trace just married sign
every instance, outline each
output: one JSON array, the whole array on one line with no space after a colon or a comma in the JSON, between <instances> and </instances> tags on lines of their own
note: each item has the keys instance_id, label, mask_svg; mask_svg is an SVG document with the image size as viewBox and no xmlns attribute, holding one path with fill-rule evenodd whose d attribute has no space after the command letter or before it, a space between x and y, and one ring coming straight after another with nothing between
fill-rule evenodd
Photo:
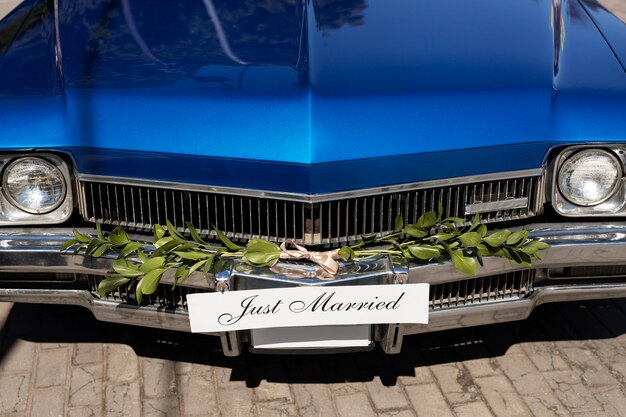
<instances>
[{"instance_id":1,"label":"just married sign","mask_svg":"<svg viewBox=\"0 0 626 417\"><path fill-rule=\"evenodd\" d=\"M302 287L189 294L187 299L192 332L215 332L266 328L312 326L399 323L428 323L428 307L429 285L424 283L418 284Z\"/></svg>"}]
</instances>

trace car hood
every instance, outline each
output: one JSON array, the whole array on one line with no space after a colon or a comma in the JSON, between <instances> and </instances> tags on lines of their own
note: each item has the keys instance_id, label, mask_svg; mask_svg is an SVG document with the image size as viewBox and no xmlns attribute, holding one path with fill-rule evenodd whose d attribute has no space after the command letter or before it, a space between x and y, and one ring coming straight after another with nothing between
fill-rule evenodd
<instances>
[{"instance_id":1,"label":"car hood","mask_svg":"<svg viewBox=\"0 0 626 417\"><path fill-rule=\"evenodd\" d=\"M523 0L437 1L385 0L244 1L235 6L225 0L165 2L158 8L127 0L78 2L63 0L54 3L26 0L0 21L0 130L5 148L63 149L74 156L81 172L125 176L137 175L138 162L146 178L313 193L542 166L547 149L562 143L623 140L626 84L625 71L593 19L594 7L576 0L531 1ZM176 154L178 165L187 169L162 168ZM292 173L275 178L270 174L277 169Z\"/></svg>"},{"instance_id":2,"label":"car hood","mask_svg":"<svg viewBox=\"0 0 626 417\"><path fill-rule=\"evenodd\" d=\"M622 67L626 72L626 2L619 0L580 0L585 10L594 23L602 33L612 50L620 61Z\"/></svg>"}]
</instances>

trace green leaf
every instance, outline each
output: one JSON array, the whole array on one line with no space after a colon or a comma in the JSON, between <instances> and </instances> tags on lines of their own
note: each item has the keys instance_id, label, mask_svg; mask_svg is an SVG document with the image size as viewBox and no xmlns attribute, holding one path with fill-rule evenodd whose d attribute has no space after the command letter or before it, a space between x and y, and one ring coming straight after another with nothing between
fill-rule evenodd
<instances>
[{"instance_id":1,"label":"green leaf","mask_svg":"<svg viewBox=\"0 0 626 417\"><path fill-rule=\"evenodd\" d=\"M202 260L194 264L190 269L186 269L186 264L183 272L180 276L180 280L181 284L185 282L193 272L194 272L204 265L206 265L209 261L209 259L205 260ZM177 279L175 279L175 282L177 282Z\"/></svg>"},{"instance_id":2,"label":"green leaf","mask_svg":"<svg viewBox=\"0 0 626 417\"><path fill-rule=\"evenodd\" d=\"M544 242L536 240L533 240L528 243L520 248L520 250L532 256L536 256L539 251L547 249L551 246L550 245Z\"/></svg>"},{"instance_id":3,"label":"green leaf","mask_svg":"<svg viewBox=\"0 0 626 417\"><path fill-rule=\"evenodd\" d=\"M103 255L110 249L114 246L110 243L103 243L94 250L90 255L94 257L99 257Z\"/></svg>"},{"instance_id":4,"label":"green leaf","mask_svg":"<svg viewBox=\"0 0 626 417\"><path fill-rule=\"evenodd\" d=\"M85 253L91 255L96 248L106 242L96 239L94 239L90 241L85 250Z\"/></svg>"},{"instance_id":5,"label":"green leaf","mask_svg":"<svg viewBox=\"0 0 626 417\"><path fill-rule=\"evenodd\" d=\"M165 262L165 258L163 257L153 257L155 258L150 258L144 263L139 268L142 272L147 274L148 273L163 266Z\"/></svg>"},{"instance_id":6,"label":"green leaf","mask_svg":"<svg viewBox=\"0 0 626 417\"><path fill-rule=\"evenodd\" d=\"M259 239L253 239L248 242L244 255L244 259L251 264L257 266L266 266L273 265L280 257L281 251L278 245L272 242Z\"/></svg>"},{"instance_id":7,"label":"green leaf","mask_svg":"<svg viewBox=\"0 0 626 417\"><path fill-rule=\"evenodd\" d=\"M138 259L143 263L146 263L149 259L147 255L141 251L137 252Z\"/></svg>"},{"instance_id":8,"label":"green leaf","mask_svg":"<svg viewBox=\"0 0 626 417\"><path fill-rule=\"evenodd\" d=\"M141 248L145 245L139 242L129 242L124 248L121 252L120 255L121 258L124 258Z\"/></svg>"},{"instance_id":9,"label":"green leaf","mask_svg":"<svg viewBox=\"0 0 626 417\"><path fill-rule=\"evenodd\" d=\"M170 240L170 241L157 248L152 254L153 258L155 256L160 256L164 254L168 254L171 251L181 246L182 246L180 242L181 241L174 240Z\"/></svg>"},{"instance_id":10,"label":"green leaf","mask_svg":"<svg viewBox=\"0 0 626 417\"><path fill-rule=\"evenodd\" d=\"M350 260L354 257L354 253L353 249L349 246L342 246L338 252L339 256L346 261Z\"/></svg>"},{"instance_id":11,"label":"green leaf","mask_svg":"<svg viewBox=\"0 0 626 417\"><path fill-rule=\"evenodd\" d=\"M81 242L77 239L71 239L64 242L64 243L61 247L61 252L63 252L70 248L71 247Z\"/></svg>"},{"instance_id":12,"label":"green leaf","mask_svg":"<svg viewBox=\"0 0 626 417\"><path fill-rule=\"evenodd\" d=\"M475 253L476 259L482 268L483 267L484 267L483 259L481 254L479 253L481 252L477 250Z\"/></svg>"},{"instance_id":13,"label":"green leaf","mask_svg":"<svg viewBox=\"0 0 626 417\"><path fill-rule=\"evenodd\" d=\"M446 242L442 241L439 241L440 244L449 255L452 259L452 256L453 252L451 248Z\"/></svg>"},{"instance_id":14,"label":"green leaf","mask_svg":"<svg viewBox=\"0 0 626 417\"><path fill-rule=\"evenodd\" d=\"M507 245L512 246L517 246L517 245L525 242L528 237L529 233L529 231L525 230L521 230L513 233L507 238L506 243Z\"/></svg>"},{"instance_id":15,"label":"green leaf","mask_svg":"<svg viewBox=\"0 0 626 417\"><path fill-rule=\"evenodd\" d=\"M180 280L181 284L184 284L189 277L190 275L190 270L188 269L187 268L181 277Z\"/></svg>"},{"instance_id":16,"label":"green leaf","mask_svg":"<svg viewBox=\"0 0 626 417\"><path fill-rule=\"evenodd\" d=\"M203 268L203 273L207 274L213 264L213 263L217 256L217 254L212 254L206 261Z\"/></svg>"},{"instance_id":17,"label":"green leaf","mask_svg":"<svg viewBox=\"0 0 626 417\"><path fill-rule=\"evenodd\" d=\"M204 265L207 261L208 260L202 260L198 262L197 262L190 268L189 273L190 274L196 271Z\"/></svg>"},{"instance_id":18,"label":"green leaf","mask_svg":"<svg viewBox=\"0 0 626 417\"><path fill-rule=\"evenodd\" d=\"M473 231L473 230L480 225L480 216L477 212L473 217L472 222L469 231ZM486 230L486 225L485 228Z\"/></svg>"},{"instance_id":19,"label":"green leaf","mask_svg":"<svg viewBox=\"0 0 626 417\"><path fill-rule=\"evenodd\" d=\"M153 243L156 248L159 248L170 242L174 241L174 240L171 236L167 236L167 237L160 238L160 239Z\"/></svg>"},{"instance_id":20,"label":"green leaf","mask_svg":"<svg viewBox=\"0 0 626 417\"><path fill-rule=\"evenodd\" d=\"M437 233L437 234L430 236L429 239L432 239L436 241L440 241L442 242L447 241L454 238L458 236L458 233Z\"/></svg>"},{"instance_id":21,"label":"green leaf","mask_svg":"<svg viewBox=\"0 0 626 417\"><path fill-rule=\"evenodd\" d=\"M523 262L522 258L520 256L514 248L509 247L505 247L505 249L508 253L510 257L511 260L519 264Z\"/></svg>"},{"instance_id":22,"label":"green leaf","mask_svg":"<svg viewBox=\"0 0 626 417\"><path fill-rule=\"evenodd\" d=\"M103 242L105 239L104 234L103 234L101 226L101 222L96 222L96 230L98 239L102 240Z\"/></svg>"},{"instance_id":23,"label":"green leaf","mask_svg":"<svg viewBox=\"0 0 626 417\"><path fill-rule=\"evenodd\" d=\"M136 289L136 295L137 303L141 305L142 295L149 295L155 292L157 288L161 278L163 274L168 268L160 268L152 270L145 275L139 282Z\"/></svg>"},{"instance_id":24,"label":"green leaf","mask_svg":"<svg viewBox=\"0 0 626 417\"><path fill-rule=\"evenodd\" d=\"M236 251L241 249L241 247L235 244L227 238L225 234L218 229L213 226L213 228L216 233L218 237L225 246L228 249L232 251Z\"/></svg>"},{"instance_id":25,"label":"green leaf","mask_svg":"<svg viewBox=\"0 0 626 417\"><path fill-rule=\"evenodd\" d=\"M161 239L165 235L165 231L163 227L161 225L157 224L156 224L152 227L154 228L153 243L154 244Z\"/></svg>"},{"instance_id":26,"label":"green leaf","mask_svg":"<svg viewBox=\"0 0 626 417\"><path fill-rule=\"evenodd\" d=\"M182 259L195 261L208 258L212 254L201 252L192 252L178 251L174 251L173 253L178 256L182 258Z\"/></svg>"},{"instance_id":27,"label":"green leaf","mask_svg":"<svg viewBox=\"0 0 626 417\"><path fill-rule=\"evenodd\" d=\"M467 275L476 275L477 271L477 266L476 262L473 258L465 256L461 250L457 250L452 252L451 257L452 263L455 268L461 272Z\"/></svg>"},{"instance_id":28,"label":"green leaf","mask_svg":"<svg viewBox=\"0 0 626 417\"><path fill-rule=\"evenodd\" d=\"M493 249L483 244L479 244L476 248L477 252L478 255L483 256L488 256L492 254Z\"/></svg>"},{"instance_id":29,"label":"green leaf","mask_svg":"<svg viewBox=\"0 0 626 417\"><path fill-rule=\"evenodd\" d=\"M82 243L86 243L90 242L91 238L88 236L79 232L75 227L73 230L73 233L76 239L77 240Z\"/></svg>"},{"instance_id":30,"label":"green leaf","mask_svg":"<svg viewBox=\"0 0 626 417\"><path fill-rule=\"evenodd\" d=\"M509 230L502 230L493 233L490 235L483 238L483 242L484 242L493 247L499 247L504 244L511 233Z\"/></svg>"},{"instance_id":31,"label":"green leaf","mask_svg":"<svg viewBox=\"0 0 626 417\"><path fill-rule=\"evenodd\" d=\"M201 237L194 226L191 222L186 222L186 226L190 233L193 240L198 243L201 244L206 244L206 243Z\"/></svg>"},{"instance_id":32,"label":"green leaf","mask_svg":"<svg viewBox=\"0 0 626 417\"><path fill-rule=\"evenodd\" d=\"M404 228L403 233L412 237L418 238L422 238L427 236L428 235L428 231L421 227L420 227L416 224L409 224Z\"/></svg>"},{"instance_id":33,"label":"green leaf","mask_svg":"<svg viewBox=\"0 0 626 417\"><path fill-rule=\"evenodd\" d=\"M128 235L125 231L121 226L117 226L109 235L109 241L115 245L115 246L119 246L126 245L129 241Z\"/></svg>"},{"instance_id":34,"label":"green leaf","mask_svg":"<svg viewBox=\"0 0 626 417\"><path fill-rule=\"evenodd\" d=\"M476 231L480 236L484 238L487 234L488 230L486 225L480 225Z\"/></svg>"},{"instance_id":35,"label":"green leaf","mask_svg":"<svg viewBox=\"0 0 626 417\"><path fill-rule=\"evenodd\" d=\"M144 274L139 269L137 266L131 263L124 259L117 259L112 262L113 269L119 274L126 277L136 277Z\"/></svg>"},{"instance_id":36,"label":"green leaf","mask_svg":"<svg viewBox=\"0 0 626 417\"><path fill-rule=\"evenodd\" d=\"M99 295L103 298L109 293L130 282L129 278L118 276L113 277L108 277L104 279L99 283L98 287L98 291Z\"/></svg>"},{"instance_id":37,"label":"green leaf","mask_svg":"<svg viewBox=\"0 0 626 417\"><path fill-rule=\"evenodd\" d=\"M490 252L491 256L494 256L503 258L507 259L512 260L510 253L504 248L498 248L500 249L493 250Z\"/></svg>"},{"instance_id":38,"label":"green leaf","mask_svg":"<svg viewBox=\"0 0 626 417\"><path fill-rule=\"evenodd\" d=\"M464 247L469 248L473 248L480 244L482 239L481 235L479 233L475 232L467 232L459 236L459 240Z\"/></svg>"},{"instance_id":39,"label":"green leaf","mask_svg":"<svg viewBox=\"0 0 626 417\"><path fill-rule=\"evenodd\" d=\"M184 264L179 266L176 270L174 277L174 284L171 289L174 289L178 283L179 279L183 276L188 269L188 264Z\"/></svg>"},{"instance_id":40,"label":"green leaf","mask_svg":"<svg viewBox=\"0 0 626 417\"><path fill-rule=\"evenodd\" d=\"M518 256L522 259L522 263L520 264L527 266L531 266L532 258L530 255L522 251L518 248L516 249L515 249Z\"/></svg>"},{"instance_id":41,"label":"green leaf","mask_svg":"<svg viewBox=\"0 0 626 417\"><path fill-rule=\"evenodd\" d=\"M186 244L181 244L177 247L176 248L177 251L186 251L193 248L197 248L199 246L195 243L184 243Z\"/></svg>"},{"instance_id":42,"label":"green leaf","mask_svg":"<svg viewBox=\"0 0 626 417\"><path fill-rule=\"evenodd\" d=\"M448 217L443 220L442 223L446 223L461 224L465 223L465 219L464 218L454 217Z\"/></svg>"},{"instance_id":43,"label":"green leaf","mask_svg":"<svg viewBox=\"0 0 626 417\"><path fill-rule=\"evenodd\" d=\"M394 222L394 232L400 232L402 229L404 225L404 222L403 217L401 212L398 212Z\"/></svg>"},{"instance_id":44,"label":"green leaf","mask_svg":"<svg viewBox=\"0 0 626 417\"><path fill-rule=\"evenodd\" d=\"M420 217L417 221L417 226L425 229L429 229L430 228L436 224L438 220L438 218L437 214L433 211L429 211L420 216Z\"/></svg>"},{"instance_id":45,"label":"green leaf","mask_svg":"<svg viewBox=\"0 0 626 417\"><path fill-rule=\"evenodd\" d=\"M168 220L166 220L166 222L167 230L172 238L177 241L181 243L187 242L186 241L183 236L179 233L174 225Z\"/></svg>"},{"instance_id":46,"label":"green leaf","mask_svg":"<svg viewBox=\"0 0 626 417\"><path fill-rule=\"evenodd\" d=\"M440 256L441 250L437 248L430 245L410 245L407 249L413 257L418 258L416 259L426 260Z\"/></svg>"}]
</instances>

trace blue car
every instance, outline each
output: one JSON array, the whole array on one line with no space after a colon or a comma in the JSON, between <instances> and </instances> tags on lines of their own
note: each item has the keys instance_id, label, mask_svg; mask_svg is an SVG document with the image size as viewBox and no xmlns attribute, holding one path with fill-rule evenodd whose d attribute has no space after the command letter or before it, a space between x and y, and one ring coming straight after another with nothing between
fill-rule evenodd
<instances>
[{"instance_id":1,"label":"blue car","mask_svg":"<svg viewBox=\"0 0 626 417\"><path fill-rule=\"evenodd\" d=\"M220 336L225 355L237 356L246 348L259 352L329 352L372 348L378 342L386 353L399 353L404 335L523 319L541 303L626 296L626 5L621 0L189 0L173 1L105 0L3 0L0 11L0 301L69 304L88 307L99 320ZM308 305L313 316L343 309L328 303L353 287L365 294L344 309L369 310L367 317L307 321L302 314L283 322L273 318L287 304L282 298L255 308L256 295L233 302L243 316L257 314L264 323L205 330L197 305L218 305L225 296L280 294L284 298L321 291ZM457 235L447 244L434 222L463 233L508 231L501 243L511 248L481 258L478 242ZM418 297L409 303L426 319L378 315L375 310L393 310L409 298L385 291L414 287ZM149 284L132 278L149 276L145 264L165 253L164 232L178 242L177 251ZM214 249L222 261L209 264L209 255L188 255L191 245ZM408 252L409 245L391 235L439 242ZM521 248L529 242L542 242L542 252L526 259ZM253 261L251 247L273 254L269 262ZM353 254L366 242L379 243L361 257Z\"/></svg>"}]
</instances>

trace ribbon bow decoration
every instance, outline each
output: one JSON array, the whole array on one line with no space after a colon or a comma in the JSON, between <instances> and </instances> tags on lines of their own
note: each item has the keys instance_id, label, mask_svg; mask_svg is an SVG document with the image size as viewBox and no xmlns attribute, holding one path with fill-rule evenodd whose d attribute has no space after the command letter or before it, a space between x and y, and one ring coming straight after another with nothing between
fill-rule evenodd
<instances>
[{"instance_id":1,"label":"ribbon bow decoration","mask_svg":"<svg viewBox=\"0 0 626 417\"><path fill-rule=\"evenodd\" d=\"M340 264L334 259L338 257L338 249L323 252L309 251L305 248L297 244L291 240L285 240L280 246L281 253L280 258L283 259L306 259L316 263L326 272L332 275L336 274ZM287 249L287 245L295 246L295 249Z\"/></svg>"}]
</instances>

